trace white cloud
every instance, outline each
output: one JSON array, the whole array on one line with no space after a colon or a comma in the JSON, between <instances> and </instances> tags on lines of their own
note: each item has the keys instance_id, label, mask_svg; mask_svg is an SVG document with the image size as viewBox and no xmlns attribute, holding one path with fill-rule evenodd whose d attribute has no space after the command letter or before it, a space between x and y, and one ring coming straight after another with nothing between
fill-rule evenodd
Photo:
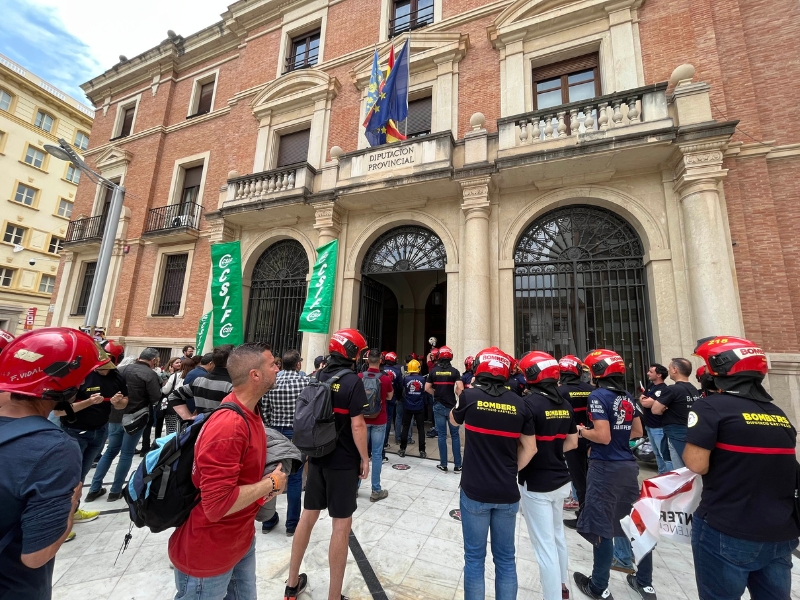
<instances>
[{"instance_id":1,"label":"white cloud","mask_svg":"<svg viewBox=\"0 0 800 600\"><path fill-rule=\"evenodd\" d=\"M229 3L223 0L138 0L129 3L116 0L72 0L68 3L61 0L27 0L27 4L55 11L67 32L85 43L88 47L92 58L99 65L99 70L90 76L97 75L116 64L121 54L131 58L157 45L167 37L167 30L172 29L179 35L188 36L220 20L220 14L226 10Z\"/></svg>"}]
</instances>

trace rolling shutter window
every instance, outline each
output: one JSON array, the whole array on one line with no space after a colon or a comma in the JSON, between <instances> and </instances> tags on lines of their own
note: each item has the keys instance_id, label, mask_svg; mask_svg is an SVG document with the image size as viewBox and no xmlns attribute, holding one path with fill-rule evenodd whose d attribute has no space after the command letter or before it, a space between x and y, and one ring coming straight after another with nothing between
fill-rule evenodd
<instances>
[{"instance_id":1,"label":"rolling shutter window","mask_svg":"<svg viewBox=\"0 0 800 600\"><path fill-rule=\"evenodd\" d=\"M408 109L408 116L405 124L401 123L399 129L401 133L405 131L407 137L410 138L429 134L431 131L431 121L432 99L430 96L409 102Z\"/></svg>"},{"instance_id":2,"label":"rolling shutter window","mask_svg":"<svg viewBox=\"0 0 800 600\"><path fill-rule=\"evenodd\" d=\"M310 129L300 131L280 136L276 168L278 168L297 163L306 162L308 153Z\"/></svg>"}]
</instances>

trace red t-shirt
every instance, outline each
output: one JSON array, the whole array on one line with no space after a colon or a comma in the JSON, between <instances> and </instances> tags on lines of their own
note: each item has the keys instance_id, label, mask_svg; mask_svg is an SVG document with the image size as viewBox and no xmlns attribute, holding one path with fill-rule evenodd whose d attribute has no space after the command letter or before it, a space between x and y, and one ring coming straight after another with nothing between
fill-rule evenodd
<instances>
[{"instance_id":1,"label":"red t-shirt","mask_svg":"<svg viewBox=\"0 0 800 600\"><path fill-rule=\"evenodd\" d=\"M386 401L389 393L393 391L392 378L388 375L385 374L380 377L381 409L380 413L375 418L371 419L364 418L367 425L382 425L387 423ZM370 368L366 371L374 373L381 373L380 369ZM358 374L363 380L363 372Z\"/></svg>"},{"instance_id":2,"label":"red t-shirt","mask_svg":"<svg viewBox=\"0 0 800 600\"><path fill-rule=\"evenodd\" d=\"M238 486L253 484L261 480L266 462L266 436L260 415L248 409L231 393L222 401L238 403L247 417L247 422L235 411L225 410L214 414L203 428L195 446L193 482L201 490L201 502L191 512L186 522L174 531L169 540L168 549L170 559L176 568L182 572L195 577L214 577L231 570L244 556L250 548L254 534L254 519L260 507L257 502L231 515L225 516L238 498Z\"/></svg>"}]
</instances>

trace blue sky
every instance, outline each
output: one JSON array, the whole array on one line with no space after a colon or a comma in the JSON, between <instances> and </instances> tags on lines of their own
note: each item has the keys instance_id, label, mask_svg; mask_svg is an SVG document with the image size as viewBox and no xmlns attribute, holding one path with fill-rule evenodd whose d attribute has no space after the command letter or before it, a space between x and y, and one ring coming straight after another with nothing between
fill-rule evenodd
<instances>
[{"instance_id":1,"label":"blue sky","mask_svg":"<svg viewBox=\"0 0 800 600\"><path fill-rule=\"evenodd\" d=\"M139 0L134 4L110 0L0 0L0 52L80 101L90 105L79 85L100 74L117 63L120 54L132 57L160 43L170 28L186 36L220 20L220 15L233 0Z\"/></svg>"}]
</instances>

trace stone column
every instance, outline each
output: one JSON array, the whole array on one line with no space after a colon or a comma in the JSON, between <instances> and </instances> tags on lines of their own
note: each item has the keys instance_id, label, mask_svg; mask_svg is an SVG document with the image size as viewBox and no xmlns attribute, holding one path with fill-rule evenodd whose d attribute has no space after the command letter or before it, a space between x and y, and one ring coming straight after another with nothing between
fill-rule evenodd
<instances>
[{"instance_id":1,"label":"stone column","mask_svg":"<svg viewBox=\"0 0 800 600\"><path fill-rule=\"evenodd\" d=\"M465 219L462 277L460 283L464 290L463 333L463 352L467 355L472 355L490 345L490 316L489 227L490 203L488 198L490 177L484 176L468 179L460 180L463 194L463 201L461 206Z\"/></svg>"},{"instance_id":2,"label":"stone column","mask_svg":"<svg viewBox=\"0 0 800 600\"><path fill-rule=\"evenodd\" d=\"M341 219L334 201L327 201L314 204L315 212L315 220L314 227L318 232L318 248L338 238L341 231ZM327 354L327 348L328 334L314 333L307 333L308 341L306 362L313 365L313 359L317 356ZM339 261L344 260L343 249L339 248ZM337 281L337 286L342 284Z\"/></svg>"},{"instance_id":3,"label":"stone column","mask_svg":"<svg viewBox=\"0 0 800 600\"><path fill-rule=\"evenodd\" d=\"M721 150L727 140L709 140L701 143L680 146L682 155L676 170L675 190L678 195L682 211L682 223L694 337L698 339L716 335L742 335L737 292L734 281L734 274L720 201L718 185L727 172L722 166L723 155Z\"/></svg>"}]
</instances>

